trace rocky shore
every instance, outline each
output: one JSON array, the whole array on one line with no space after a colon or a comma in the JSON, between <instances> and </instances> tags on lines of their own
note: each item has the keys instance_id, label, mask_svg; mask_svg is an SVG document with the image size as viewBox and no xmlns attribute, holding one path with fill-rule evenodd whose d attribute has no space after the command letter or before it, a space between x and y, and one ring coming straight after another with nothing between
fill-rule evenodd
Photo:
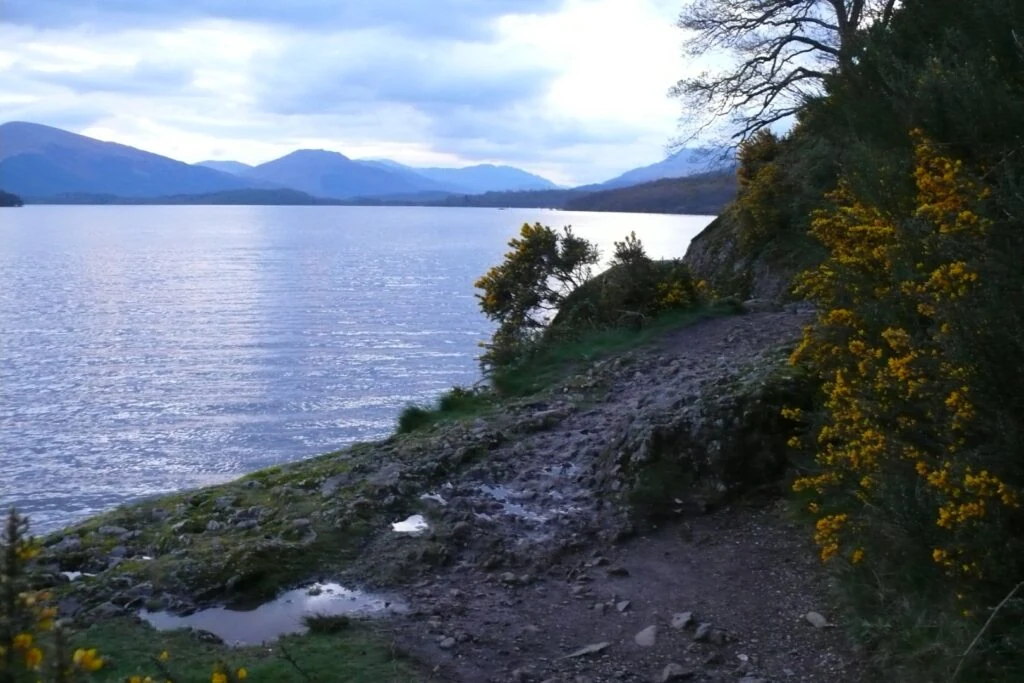
<instances>
[{"instance_id":1,"label":"rocky shore","mask_svg":"<svg viewBox=\"0 0 1024 683\"><path fill-rule=\"evenodd\" d=\"M49 537L38 565L39 584L57 586L62 612L84 623L143 610L187 614L211 605L254 606L284 591L319 580L385 593L407 607L383 619L401 648L423 663L434 681L855 681L857 668L827 618L822 573L805 532L788 521L779 497L786 474L786 430L779 409L808 400L809 382L784 361L809 314L792 308L713 319L673 331L644 347L575 369L564 381L531 398L506 402L477 417L255 473L228 484L127 506Z\"/></svg>"}]
</instances>

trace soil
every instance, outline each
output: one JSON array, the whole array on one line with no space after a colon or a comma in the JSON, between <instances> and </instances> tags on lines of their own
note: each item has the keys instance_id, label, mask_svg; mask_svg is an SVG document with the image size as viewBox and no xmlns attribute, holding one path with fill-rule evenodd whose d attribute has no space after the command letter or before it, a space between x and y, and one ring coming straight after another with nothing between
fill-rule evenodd
<instances>
[{"instance_id":1,"label":"soil","mask_svg":"<svg viewBox=\"0 0 1024 683\"><path fill-rule=\"evenodd\" d=\"M675 332L630 358L628 373L618 369L603 402L567 415L554 426L510 442L442 491L447 509L432 516L440 521L466 520L473 525L450 567L427 577L403 594L413 613L395 623L400 645L434 669L436 679L475 683L515 681L585 682L616 681L779 681L836 683L861 680L856 658L849 652L837 627L811 625L809 611L829 616L824 573L805 528L791 523L779 496L746 494L707 514L684 513L658 524L633 526L594 475L607 465L608 444L622 441L641 417L676 409L725 375L737 373L761 350L794 341L807 318L804 312L774 312L714 320ZM637 635L654 626L654 645L637 644ZM589 645L601 651L571 656ZM477 511L470 515L452 514L452 508Z\"/></svg>"}]
</instances>

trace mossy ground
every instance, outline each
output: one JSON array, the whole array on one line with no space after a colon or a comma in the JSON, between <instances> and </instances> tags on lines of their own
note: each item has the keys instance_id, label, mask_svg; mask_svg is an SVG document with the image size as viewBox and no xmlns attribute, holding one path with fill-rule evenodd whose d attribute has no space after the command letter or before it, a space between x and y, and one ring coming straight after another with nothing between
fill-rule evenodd
<instances>
[{"instance_id":1,"label":"mossy ground","mask_svg":"<svg viewBox=\"0 0 1024 683\"><path fill-rule=\"evenodd\" d=\"M409 683L428 679L396 647L385 630L363 624L335 633L288 636L270 645L233 648L205 641L194 632L186 630L159 632L130 619L116 619L97 624L77 634L71 643L75 646L97 648L107 663L93 678L98 683L120 683L135 675L157 677L159 670L156 658L165 650L171 657L165 665L177 683L196 683L210 680L214 663L222 662L233 670L244 667L250 681L284 683L343 681L353 683ZM297 663L301 671L283 657L284 652Z\"/></svg>"}]
</instances>

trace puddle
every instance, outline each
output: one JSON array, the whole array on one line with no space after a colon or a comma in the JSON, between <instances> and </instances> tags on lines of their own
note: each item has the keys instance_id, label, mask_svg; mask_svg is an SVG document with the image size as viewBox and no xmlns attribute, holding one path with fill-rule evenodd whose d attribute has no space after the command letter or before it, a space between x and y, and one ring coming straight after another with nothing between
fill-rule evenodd
<instances>
[{"instance_id":1,"label":"puddle","mask_svg":"<svg viewBox=\"0 0 1024 683\"><path fill-rule=\"evenodd\" d=\"M423 515L417 514L411 516L404 520L392 524L392 528L394 532L414 535L418 535L422 534L430 528Z\"/></svg>"},{"instance_id":2,"label":"puddle","mask_svg":"<svg viewBox=\"0 0 1024 683\"><path fill-rule=\"evenodd\" d=\"M533 497L529 493L515 490L503 485L481 485L478 490L489 496L502 505L502 513L506 515L537 523L546 523L558 517L574 514L580 510L577 505L546 506L539 510L535 504L532 510L519 501L524 501ZM560 501L564 500L565 496L559 492L552 491L548 494L553 500ZM477 513L477 517L490 519L491 516Z\"/></svg>"},{"instance_id":3,"label":"puddle","mask_svg":"<svg viewBox=\"0 0 1024 683\"><path fill-rule=\"evenodd\" d=\"M405 604L393 602L380 596L347 589L337 584L325 583L286 592L276 599L253 610L243 611L215 608L199 611L187 616L179 616L164 612L139 611L139 616L159 631L186 628L195 628L213 633L231 645L253 645L274 640L283 635L306 632L303 617L316 614L365 616L405 612Z\"/></svg>"}]
</instances>

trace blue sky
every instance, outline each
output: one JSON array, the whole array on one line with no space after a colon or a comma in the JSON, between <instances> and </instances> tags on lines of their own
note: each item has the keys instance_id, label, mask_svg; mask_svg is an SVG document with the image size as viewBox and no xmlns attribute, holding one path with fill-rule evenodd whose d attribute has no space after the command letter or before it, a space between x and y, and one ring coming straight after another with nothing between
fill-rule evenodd
<instances>
[{"instance_id":1,"label":"blue sky","mask_svg":"<svg viewBox=\"0 0 1024 683\"><path fill-rule=\"evenodd\" d=\"M679 106L665 95L669 87L697 64L685 64L681 54L682 32L674 26L679 0L76 0L3 0L0 19L0 120L29 120L135 146L191 162L211 158L260 163L299 148L332 149L356 158L386 157L414 165L513 164L568 184L600 181L630 168L659 160L676 131Z\"/></svg>"}]
</instances>

